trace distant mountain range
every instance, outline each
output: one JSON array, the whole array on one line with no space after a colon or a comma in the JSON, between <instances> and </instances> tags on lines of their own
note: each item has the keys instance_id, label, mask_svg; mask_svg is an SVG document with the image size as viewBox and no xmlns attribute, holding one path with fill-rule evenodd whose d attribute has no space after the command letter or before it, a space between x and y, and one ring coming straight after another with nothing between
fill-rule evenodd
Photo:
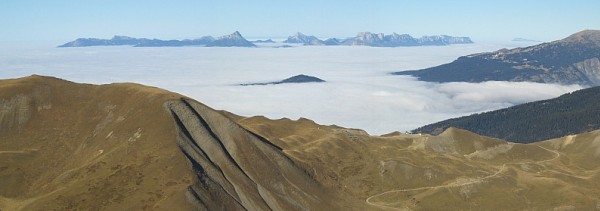
<instances>
[{"instance_id":1,"label":"distant mountain range","mask_svg":"<svg viewBox=\"0 0 600 211\"><path fill-rule=\"evenodd\" d=\"M310 36L302 34L302 33L299 32L292 36L290 36L282 43L292 43L296 44L313 45L324 45L323 41L319 39L314 36Z\"/></svg>"},{"instance_id":2,"label":"distant mountain range","mask_svg":"<svg viewBox=\"0 0 600 211\"><path fill-rule=\"evenodd\" d=\"M546 83L575 84L590 86L600 85L600 30L585 30L560 40L523 48L507 49L502 49L494 52L475 54L461 57L450 63L420 70L405 71L392 73L396 75L411 75L419 78L419 80L434 82L471 82L494 81L526 81Z\"/></svg>"},{"instance_id":3,"label":"distant mountain range","mask_svg":"<svg viewBox=\"0 0 600 211\"><path fill-rule=\"evenodd\" d=\"M255 45L247 40L237 31L231 34L219 37L216 39L210 36L205 36L198 39L170 40L165 40L141 38L135 38L124 36L115 36L111 39L81 38L72 41L59 46L57 47L77 47L100 46L109 46L128 45L136 47L166 47L189 46L225 47L256 47Z\"/></svg>"},{"instance_id":4,"label":"distant mountain range","mask_svg":"<svg viewBox=\"0 0 600 211\"><path fill-rule=\"evenodd\" d=\"M251 41L254 43L274 43L276 42L271 39L266 39L268 40L259 40Z\"/></svg>"},{"instance_id":5,"label":"distant mountain range","mask_svg":"<svg viewBox=\"0 0 600 211\"><path fill-rule=\"evenodd\" d=\"M384 47L416 46L442 45L459 44L469 44L474 42L468 37L455 37L444 35L428 36L424 36L420 38L415 38L407 34L401 34L393 33L389 35L385 35L381 33L362 32L357 34L357 36L341 40L335 38L331 38L324 41L319 39L314 36L308 36L299 32L294 35L287 38L283 43L298 43L306 45L338 45L361 46Z\"/></svg>"},{"instance_id":6,"label":"distant mountain range","mask_svg":"<svg viewBox=\"0 0 600 211\"><path fill-rule=\"evenodd\" d=\"M523 143L527 143L551 139L573 134L578 134L594 130L600 129L600 87L594 87L573 92L553 99L533 102L489 112L451 119L424 126L414 130L411 132L418 133L439 134L451 127L461 128L467 130L483 135L502 139L513 142Z\"/></svg>"},{"instance_id":7,"label":"distant mountain range","mask_svg":"<svg viewBox=\"0 0 600 211\"><path fill-rule=\"evenodd\" d=\"M511 41L516 42L541 42L541 41L529 39L523 38L515 38Z\"/></svg>"},{"instance_id":8,"label":"distant mountain range","mask_svg":"<svg viewBox=\"0 0 600 211\"><path fill-rule=\"evenodd\" d=\"M326 40L321 40L314 36L308 36L299 32L294 35L287 38L283 43L288 44L317 45L347 45L352 46L359 45L363 46L384 47L414 46L433 45L467 44L473 43L469 37L454 37L445 35L433 36L424 36L420 38L414 38L406 34L397 34L385 35L381 33L377 34L366 32L361 32L355 37L344 39L331 38ZM110 39L86 38L79 38L75 40L57 47L77 47L100 46L112 46L127 45L137 47L166 47L189 46L226 47L256 47L255 43L276 43L272 39L264 40L258 40L251 42L245 39L238 31L231 34L219 37L216 39L210 36L205 36L198 39L170 40L166 40L142 38L136 38L124 36L115 36Z\"/></svg>"},{"instance_id":9,"label":"distant mountain range","mask_svg":"<svg viewBox=\"0 0 600 211\"><path fill-rule=\"evenodd\" d=\"M321 82L326 82L326 81L316 77L301 74L283 80L274 82L258 83L253 83L239 84L243 86L254 85L273 85L291 83L302 83Z\"/></svg>"}]
</instances>

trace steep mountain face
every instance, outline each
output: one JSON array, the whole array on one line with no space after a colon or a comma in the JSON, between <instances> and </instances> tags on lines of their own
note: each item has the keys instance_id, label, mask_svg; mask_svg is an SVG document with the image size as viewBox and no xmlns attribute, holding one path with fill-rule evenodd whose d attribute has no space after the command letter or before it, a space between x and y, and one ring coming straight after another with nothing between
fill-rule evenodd
<instances>
[{"instance_id":1,"label":"steep mountain face","mask_svg":"<svg viewBox=\"0 0 600 211\"><path fill-rule=\"evenodd\" d=\"M480 134L519 143L527 143L546 140L573 134L577 134L600 129L600 103L597 102L600 97L600 87L593 87L566 94L554 99L540 101L528 103L494 111L446 120L421 127L412 131L418 133L438 134L450 127L462 128Z\"/></svg>"},{"instance_id":2,"label":"steep mountain face","mask_svg":"<svg viewBox=\"0 0 600 211\"><path fill-rule=\"evenodd\" d=\"M247 40L237 31L229 35L222 36L218 38L212 42L206 45L208 47L215 47L213 46L222 47L255 47L257 46Z\"/></svg>"},{"instance_id":3,"label":"steep mountain face","mask_svg":"<svg viewBox=\"0 0 600 211\"><path fill-rule=\"evenodd\" d=\"M261 137L243 128L228 118L201 104L187 99L167 102L166 106L173 115L179 129L178 143L183 152L191 163L194 171L198 177L198 181L190 187L189 193L192 203L207 210L323 210L343 207L336 193L326 189L312 178L311 174L288 157L280 148Z\"/></svg>"},{"instance_id":4,"label":"steep mountain face","mask_svg":"<svg viewBox=\"0 0 600 211\"><path fill-rule=\"evenodd\" d=\"M546 83L575 84L590 86L600 85L600 30L587 30L572 35L564 39L556 41L523 48L505 49L494 52L477 54L461 57L451 63L421 70L395 72L396 75L409 75L416 76L421 80L435 82L455 82L459 81L468 82L497 81L526 81Z\"/></svg>"},{"instance_id":5,"label":"steep mountain face","mask_svg":"<svg viewBox=\"0 0 600 211\"><path fill-rule=\"evenodd\" d=\"M319 39L314 36L308 36L302 33L298 32L295 35L291 36L290 36L282 43L295 43L307 45L324 45L323 41Z\"/></svg>"},{"instance_id":6,"label":"steep mountain face","mask_svg":"<svg viewBox=\"0 0 600 211\"><path fill-rule=\"evenodd\" d=\"M223 111L219 112L189 98L155 88L133 84L83 85L45 77L34 76L26 78L0 81L0 184L0 210L438 210L442 209L465 210L595 210L600 204L600 163L596 162L600 155L600 131L595 131L532 144L515 144L453 128L436 136L393 133L384 137L370 136L361 130L319 125L307 119L292 120L286 119L272 120L262 117L243 117Z\"/></svg>"}]
</instances>

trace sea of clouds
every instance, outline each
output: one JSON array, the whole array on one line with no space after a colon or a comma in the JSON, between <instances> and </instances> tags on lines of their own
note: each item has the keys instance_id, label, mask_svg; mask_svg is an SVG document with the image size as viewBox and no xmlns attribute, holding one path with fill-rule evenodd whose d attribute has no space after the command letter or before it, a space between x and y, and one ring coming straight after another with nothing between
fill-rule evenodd
<instances>
[{"instance_id":1,"label":"sea of clouds","mask_svg":"<svg viewBox=\"0 0 600 211\"><path fill-rule=\"evenodd\" d=\"M502 108L527 102L551 98L582 88L576 85L570 86L521 82L447 83L432 83L419 81L414 77L389 75L390 72L425 68L450 62L460 56L511 47L516 43L488 44L386 48L347 46L305 46L289 48L222 48L188 47L137 48L124 46L114 47L59 48L51 47L4 47L0 54L0 78L14 78L37 74L57 77L78 82L101 84L119 82L134 82L163 88L189 96L216 109L225 110L244 116L264 115L270 118L309 118L321 124L334 124L346 127L361 128L372 134L382 134L394 131L407 131L426 124L450 118ZM299 74L313 75L327 81L327 83L287 84L260 86L237 86L241 83L278 81Z\"/></svg>"}]
</instances>

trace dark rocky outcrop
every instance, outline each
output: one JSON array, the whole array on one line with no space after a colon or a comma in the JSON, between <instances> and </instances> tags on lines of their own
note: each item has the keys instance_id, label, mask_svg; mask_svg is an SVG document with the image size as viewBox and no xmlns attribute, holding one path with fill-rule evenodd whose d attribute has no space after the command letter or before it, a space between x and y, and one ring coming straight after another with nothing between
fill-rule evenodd
<instances>
[{"instance_id":1,"label":"dark rocky outcrop","mask_svg":"<svg viewBox=\"0 0 600 211\"><path fill-rule=\"evenodd\" d=\"M301 74L283 80L274 82L258 83L251 83L239 84L243 86L254 85L273 85L291 83L312 83L316 82L317 83L326 82L326 81L316 77Z\"/></svg>"}]
</instances>

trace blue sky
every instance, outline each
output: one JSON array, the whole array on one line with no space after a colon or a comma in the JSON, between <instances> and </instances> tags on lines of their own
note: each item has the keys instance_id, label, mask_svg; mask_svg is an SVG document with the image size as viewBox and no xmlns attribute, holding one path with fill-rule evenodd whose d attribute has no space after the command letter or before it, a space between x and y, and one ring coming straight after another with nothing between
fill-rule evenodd
<instances>
[{"instance_id":1,"label":"blue sky","mask_svg":"<svg viewBox=\"0 0 600 211\"><path fill-rule=\"evenodd\" d=\"M457 36L470 36L476 40L508 40L519 37L548 41L559 39L584 29L600 29L600 0L561 0L530 1L516 0L490 1L460 0L448 1L419 1L415 0L397 1L371 0L326 1L320 0L285 1L265 0L248 1L158 0L133 1L121 0L100 0L80 1L58 0L49 1L33 0L2 0L0 4L0 42L23 41L69 41L79 37L90 37L109 38L116 34L129 36L168 39L191 38L207 35L220 36L237 30L247 37L285 37L298 31L321 37L350 37L361 31L389 33L393 32L410 34L414 36L445 34Z\"/></svg>"}]
</instances>

